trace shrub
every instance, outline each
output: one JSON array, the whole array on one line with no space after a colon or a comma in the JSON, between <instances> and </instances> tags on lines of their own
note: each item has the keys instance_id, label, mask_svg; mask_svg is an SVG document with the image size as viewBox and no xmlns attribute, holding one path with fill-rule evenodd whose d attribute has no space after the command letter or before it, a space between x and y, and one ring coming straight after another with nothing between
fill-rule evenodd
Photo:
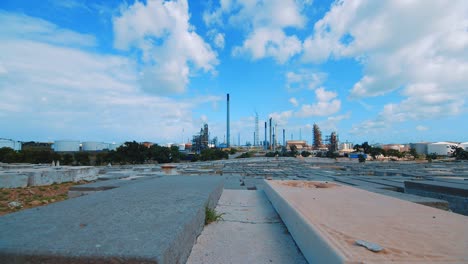
<instances>
[{"instance_id":1,"label":"shrub","mask_svg":"<svg viewBox=\"0 0 468 264\"><path fill-rule=\"evenodd\" d=\"M364 163L366 160L365 156L361 154L359 154L358 157L358 159L360 163Z\"/></svg>"}]
</instances>

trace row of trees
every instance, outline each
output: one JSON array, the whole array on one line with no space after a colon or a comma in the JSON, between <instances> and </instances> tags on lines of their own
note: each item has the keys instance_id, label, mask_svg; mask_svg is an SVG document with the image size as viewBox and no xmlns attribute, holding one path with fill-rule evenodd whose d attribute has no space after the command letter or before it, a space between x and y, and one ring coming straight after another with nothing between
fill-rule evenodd
<instances>
[{"instance_id":1,"label":"row of trees","mask_svg":"<svg viewBox=\"0 0 468 264\"><path fill-rule=\"evenodd\" d=\"M374 159L376 159L376 157L381 155L385 157L393 157L402 158L408 155L412 156L415 159L419 157L419 156L415 149L410 149L410 151L408 152L400 152L399 150L391 149L386 150L379 147L375 147L368 144L368 142L365 142L361 144L357 144L353 147L356 152L362 152L369 155Z\"/></svg>"},{"instance_id":2,"label":"row of trees","mask_svg":"<svg viewBox=\"0 0 468 264\"><path fill-rule=\"evenodd\" d=\"M55 162L59 161L61 165L105 165L109 163L116 164L132 164L155 163L163 163L180 162L181 160L200 161L227 159L230 153L234 154L237 150L224 151L220 149L204 149L200 154L188 155L180 152L177 146L168 147L160 146L156 144L148 147L134 141L132 142L126 142L115 151L89 152L59 153L52 150L33 150L29 149L20 151L15 151L10 148L0 148L0 162L9 163L25 163L42 164Z\"/></svg>"}]
</instances>

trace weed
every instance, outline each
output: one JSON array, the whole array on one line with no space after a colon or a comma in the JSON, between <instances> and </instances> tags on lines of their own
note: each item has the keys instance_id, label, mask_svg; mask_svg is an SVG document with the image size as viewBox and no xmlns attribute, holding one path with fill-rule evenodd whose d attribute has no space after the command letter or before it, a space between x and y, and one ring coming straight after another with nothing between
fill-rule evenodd
<instances>
[{"instance_id":1,"label":"weed","mask_svg":"<svg viewBox=\"0 0 468 264\"><path fill-rule=\"evenodd\" d=\"M53 185L53 187L51 187L55 190L58 190L59 188L59 186L57 185Z\"/></svg>"},{"instance_id":2,"label":"weed","mask_svg":"<svg viewBox=\"0 0 468 264\"><path fill-rule=\"evenodd\" d=\"M205 225L207 225L213 222L216 222L223 219L222 216L225 213L217 213L216 210L211 208L207 206L205 206Z\"/></svg>"}]
</instances>

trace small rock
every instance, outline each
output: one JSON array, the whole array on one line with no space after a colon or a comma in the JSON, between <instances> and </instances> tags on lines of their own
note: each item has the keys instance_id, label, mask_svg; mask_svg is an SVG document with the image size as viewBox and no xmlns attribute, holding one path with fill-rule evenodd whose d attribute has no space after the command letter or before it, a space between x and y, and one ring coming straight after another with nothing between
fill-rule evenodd
<instances>
[{"instance_id":1,"label":"small rock","mask_svg":"<svg viewBox=\"0 0 468 264\"><path fill-rule=\"evenodd\" d=\"M46 200L45 200L40 201L44 204L48 204L49 202Z\"/></svg>"},{"instance_id":2,"label":"small rock","mask_svg":"<svg viewBox=\"0 0 468 264\"><path fill-rule=\"evenodd\" d=\"M375 243L367 241L361 240L357 240L355 241L356 245L362 246L366 248L371 251L375 252L379 252L383 250L383 247Z\"/></svg>"},{"instance_id":3,"label":"small rock","mask_svg":"<svg viewBox=\"0 0 468 264\"><path fill-rule=\"evenodd\" d=\"M41 201L37 200L33 200L35 201L31 201L30 204L34 206L41 205Z\"/></svg>"},{"instance_id":4,"label":"small rock","mask_svg":"<svg viewBox=\"0 0 468 264\"><path fill-rule=\"evenodd\" d=\"M57 201L55 199L51 199L50 202L52 202L52 203Z\"/></svg>"},{"instance_id":5,"label":"small rock","mask_svg":"<svg viewBox=\"0 0 468 264\"><path fill-rule=\"evenodd\" d=\"M8 205L11 209L12 208L23 207L21 202L17 201L11 201L13 202L9 202Z\"/></svg>"}]
</instances>

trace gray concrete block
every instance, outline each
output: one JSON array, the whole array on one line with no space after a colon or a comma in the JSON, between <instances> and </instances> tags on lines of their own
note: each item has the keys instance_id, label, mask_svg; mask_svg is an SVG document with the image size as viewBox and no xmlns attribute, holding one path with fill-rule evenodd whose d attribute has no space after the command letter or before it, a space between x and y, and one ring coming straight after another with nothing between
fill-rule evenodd
<instances>
[{"instance_id":1,"label":"gray concrete block","mask_svg":"<svg viewBox=\"0 0 468 264\"><path fill-rule=\"evenodd\" d=\"M0 188L13 188L26 187L28 184L28 175L18 173L10 172L0 172Z\"/></svg>"},{"instance_id":2,"label":"gray concrete block","mask_svg":"<svg viewBox=\"0 0 468 264\"><path fill-rule=\"evenodd\" d=\"M205 176L193 177L172 176L159 179L146 180L95 194L6 215L0 218L0 263L88 263L92 262L117 263L185 263L193 244L203 228L206 203L214 207L222 191L223 181L222 177Z\"/></svg>"},{"instance_id":3,"label":"gray concrete block","mask_svg":"<svg viewBox=\"0 0 468 264\"><path fill-rule=\"evenodd\" d=\"M405 193L416 195L424 197L429 197L447 201L450 210L456 213L462 214L468 216L468 185L461 184L449 182L433 181L405 181Z\"/></svg>"}]
</instances>

